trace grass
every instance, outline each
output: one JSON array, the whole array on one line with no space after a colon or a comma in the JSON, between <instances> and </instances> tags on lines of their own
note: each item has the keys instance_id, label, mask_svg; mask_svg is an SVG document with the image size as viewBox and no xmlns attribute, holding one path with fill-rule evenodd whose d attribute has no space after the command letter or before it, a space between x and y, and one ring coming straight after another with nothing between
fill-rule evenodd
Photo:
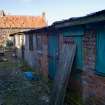
<instances>
[{"instance_id":1,"label":"grass","mask_svg":"<svg viewBox=\"0 0 105 105\"><path fill-rule=\"evenodd\" d=\"M41 72L39 72L41 71L36 69L38 68L34 68L34 70L32 67L28 66L27 62L21 60L18 65L20 69L24 72L28 71L32 71L34 74L39 75L39 76L41 80L41 81L45 87L46 87L49 92L50 92L50 91L52 88L53 81L49 79L48 78L48 77L43 76Z\"/></svg>"},{"instance_id":2,"label":"grass","mask_svg":"<svg viewBox=\"0 0 105 105\"><path fill-rule=\"evenodd\" d=\"M6 61L8 62L0 62L0 69L5 69L3 70L8 69L19 67L18 66L18 64L10 62L11 61Z\"/></svg>"},{"instance_id":3,"label":"grass","mask_svg":"<svg viewBox=\"0 0 105 105\"><path fill-rule=\"evenodd\" d=\"M10 78L10 82L7 88L7 82L5 83L6 87L3 91L4 91L3 95L4 101L3 105L18 105L16 104L21 105L46 105L44 104L38 104L41 102L40 98L43 96L49 96L50 92L50 88L48 87L51 87L52 82L46 78L42 76L42 78L39 71L39 75L41 79L40 81L28 81L27 79L23 78L21 74L23 73L21 71L17 72L18 71L18 69L19 69L24 72L25 71L31 71L36 74L38 74L37 70L39 69L35 68L34 69L27 65L28 64L24 61L20 60L15 59L17 60L11 58L11 52L6 52L5 57L5 58L9 59L8 60L7 62L0 62L0 70L3 71L3 76L5 73L9 76L6 77L5 79L8 81ZM11 75L9 75L8 74L8 73L10 74L11 73L11 69L12 70L16 71L17 73L14 73L13 71L13 77L11 80L11 77ZM20 99L20 103L19 101ZM37 104L35 104L36 102ZM26 88L23 88L24 87Z\"/></svg>"},{"instance_id":4,"label":"grass","mask_svg":"<svg viewBox=\"0 0 105 105\"><path fill-rule=\"evenodd\" d=\"M35 68L33 68L28 65L27 62L26 62L22 60L21 59L18 63L18 66L20 69L21 70L24 72L27 71L31 71L37 73L36 71L39 71Z\"/></svg>"},{"instance_id":5,"label":"grass","mask_svg":"<svg viewBox=\"0 0 105 105\"><path fill-rule=\"evenodd\" d=\"M6 87L6 89L4 89L3 98L4 96L4 103L2 104L7 105L46 105L44 104L38 104L41 103L40 97L41 98L43 96L48 96L50 91L49 90L48 84L50 84L50 83L47 79L47 78L45 79L41 77L41 80L39 81L29 81L21 77L21 75L17 74L14 75L18 75L18 78L13 78L17 80L13 80L10 84L12 85L12 87L10 86ZM17 62L19 63L13 62L9 60L10 61L4 62L0 62L0 69L4 70L5 73L7 73L6 71L10 69L11 71L11 69L14 70L17 68L18 68L22 69L23 66L23 71L23 72L29 70L27 71L31 70L29 71L35 71L29 66L26 65L28 64L22 61ZM8 80L9 78L10 77L5 78ZM48 82L45 82L46 81ZM26 88L23 88L24 87ZM9 89L11 90L8 90Z\"/></svg>"},{"instance_id":6,"label":"grass","mask_svg":"<svg viewBox=\"0 0 105 105\"><path fill-rule=\"evenodd\" d=\"M82 97L80 96L78 92L75 92L74 90L71 90L67 91L67 92L65 100L67 104L74 105L83 105Z\"/></svg>"},{"instance_id":7,"label":"grass","mask_svg":"<svg viewBox=\"0 0 105 105\"><path fill-rule=\"evenodd\" d=\"M73 86L68 87L70 86L68 86L66 94L65 101L68 105L84 105L83 100L83 98L81 94L82 94L81 91L80 87L75 87L79 85L75 85L77 80L80 81L81 70L75 70L74 68L71 74L71 79L70 77L71 81L71 85ZM77 71L78 71L78 72L77 73Z\"/></svg>"}]
</instances>

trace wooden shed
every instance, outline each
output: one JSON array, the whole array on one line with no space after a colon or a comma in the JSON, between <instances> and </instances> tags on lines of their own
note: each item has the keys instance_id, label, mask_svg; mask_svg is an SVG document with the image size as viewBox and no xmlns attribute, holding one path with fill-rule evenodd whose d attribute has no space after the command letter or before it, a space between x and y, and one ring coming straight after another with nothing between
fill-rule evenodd
<instances>
[{"instance_id":1,"label":"wooden shed","mask_svg":"<svg viewBox=\"0 0 105 105\"><path fill-rule=\"evenodd\" d=\"M72 44L76 44L76 54L74 64L74 69L71 71L75 71L75 75L71 75L72 81L71 83L70 81L70 87L76 88L77 91L78 92L80 88L82 96L85 100L90 98L93 97L97 99L99 99L99 103L102 104L104 104L104 102L102 101L105 96L104 91L103 93L105 86L104 87L105 79L105 60L104 62L105 54L104 55L105 47L105 10L104 10L102 11L101 11L87 15L83 17L74 18L70 18L70 19L53 23L53 25L52 25L59 33L59 40L61 40L59 44L59 49L63 49L62 48L63 43L67 43L71 45L72 47ZM78 88L77 90L77 86Z\"/></svg>"},{"instance_id":2,"label":"wooden shed","mask_svg":"<svg viewBox=\"0 0 105 105\"><path fill-rule=\"evenodd\" d=\"M105 47L105 10L97 12L82 17L72 18L65 20L53 23L51 26L46 27L33 30L31 30L23 32L25 35L25 39L24 56L25 60L32 66L38 66L38 68L40 68L41 73L48 77L52 79L54 79L58 67L59 59L62 50L62 46L66 43L71 45L76 44L76 53L74 62L73 66L75 68L71 71L75 70L77 73L81 71L81 73L77 75L77 77L76 78L74 74L72 77L74 78L72 83L78 82L79 85L72 87L77 87L81 89L82 89L82 94L84 98L90 97L91 96L95 96L100 97L100 101L105 96L104 91L103 93L105 86L102 84L105 84L105 78L101 76L105 76L105 53L104 55ZM101 87L96 87L99 86Z\"/></svg>"},{"instance_id":3,"label":"wooden shed","mask_svg":"<svg viewBox=\"0 0 105 105\"><path fill-rule=\"evenodd\" d=\"M83 17L74 18L70 18L70 19L57 22L54 23L50 26L33 30L25 31L23 32L27 38L25 39L27 44L26 47L30 49L37 49L38 53L42 54L43 51L46 50L47 53L48 51L48 61L49 75L51 75L51 77L54 77L57 67L57 63L59 58L60 52L62 49L63 42L64 43L68 43L72 45L74 43L76 44L77 48L76 58L75 63L75 67L80 70L91 69L95 70L97 73L104 74L105 72L104 65L105 67L104 60L104 52L103 54L104 48L104 43L105 25L105 12L104 10L91 14L87 15ZM46 35L46 46L44 46L42 40ZM28 46L28 42L29 40L29 45L31 46ZM45 47L48 46L48 49ZM39 50L42 48L43 50ZM36 36L35 37L35 38L32 37ZM33 39L34 41L34 42L32 41ZM36 48L37 46L38 48L38 49ZM45 49L43 49L44 47ZM29 54L28 55L29 57Z\"/></svg>"},{"instance_id":4,"label":"wooden shed","mask_svg":"<svg viewBox=\"0 0 105 105\"><path fill-rule=\"evenodd\" d=\"M86 16L77 18L71 18L67 20L58 22L56 22L52 25L56 28L55 29L59 30L59 36L63 36L63 42L66 43L76 43L77 47L77 51L75 63L76 63L76 68L79 69L83 70L87 69L91 69L96 71L96 72L101 74L105 74L104 53L103 53L105 49L104 41L105 27L105 10L97 12L96 13L90 14Z\"/></svg>"}]
</instances>

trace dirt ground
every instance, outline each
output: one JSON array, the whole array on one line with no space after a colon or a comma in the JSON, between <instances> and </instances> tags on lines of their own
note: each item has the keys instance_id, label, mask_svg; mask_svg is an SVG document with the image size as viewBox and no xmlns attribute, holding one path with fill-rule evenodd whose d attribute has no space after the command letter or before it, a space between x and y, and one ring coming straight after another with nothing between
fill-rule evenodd
<instances>
[{"instance_id":1,"label":"dirt ground","mask_svg":"<svg viewBox=\"0 0 105 105\"><path fill-rule=\"evenodd\" d=\"M8 60L3 62L1 60L0 65L0 105L48 105L49 101L49 96L50 94L48 85L44 83L42 79L36 80L29 80L22 74L24 73L19 67L19 60L13 57L12 58L12 53L14 52L7 51L5 54L4 58L5 58Z\"/></svg>"}]
</instances>

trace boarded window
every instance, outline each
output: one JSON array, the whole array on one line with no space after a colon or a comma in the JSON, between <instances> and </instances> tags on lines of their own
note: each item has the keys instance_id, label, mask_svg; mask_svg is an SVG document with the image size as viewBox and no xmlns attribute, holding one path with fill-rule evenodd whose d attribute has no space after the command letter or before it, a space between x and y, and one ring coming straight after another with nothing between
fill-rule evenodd
<instances>
[{"instance_id":1,"label":"boarded window","mask_svg":"<svg viewBox=\"0 0 105 105\"><path fill-rule=\"evenodd\" d=\"M37 50L42 50L42 39L41 35L37 35L36 38L36 40Z\"/></svg>"},{"instance_id":2,"label":"boarded window","mask_svg":"<svg viewBox=\"0 0 105 105\"><path fill-rule=\"evenodd\" d=\"M29 36L29 50L33 50L33 34L32 34L30 35Z\"/></svg>"}]
</instances>

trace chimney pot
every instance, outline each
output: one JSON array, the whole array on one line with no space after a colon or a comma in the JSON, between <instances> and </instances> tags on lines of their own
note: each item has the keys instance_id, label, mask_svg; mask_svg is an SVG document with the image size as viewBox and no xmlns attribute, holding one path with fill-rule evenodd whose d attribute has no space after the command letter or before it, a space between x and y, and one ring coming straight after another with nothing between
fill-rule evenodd
<instances>
[{"instance_id":1,"label":"chimney pot","mask_svg":"<svg viewBox=\"0 0 105 105\"><path fill-rule=\"evenodd\" d=\"M45 17L46 15L45 11L44 13L43 11L42 16Z\"/></svg>"}]
</instances>

